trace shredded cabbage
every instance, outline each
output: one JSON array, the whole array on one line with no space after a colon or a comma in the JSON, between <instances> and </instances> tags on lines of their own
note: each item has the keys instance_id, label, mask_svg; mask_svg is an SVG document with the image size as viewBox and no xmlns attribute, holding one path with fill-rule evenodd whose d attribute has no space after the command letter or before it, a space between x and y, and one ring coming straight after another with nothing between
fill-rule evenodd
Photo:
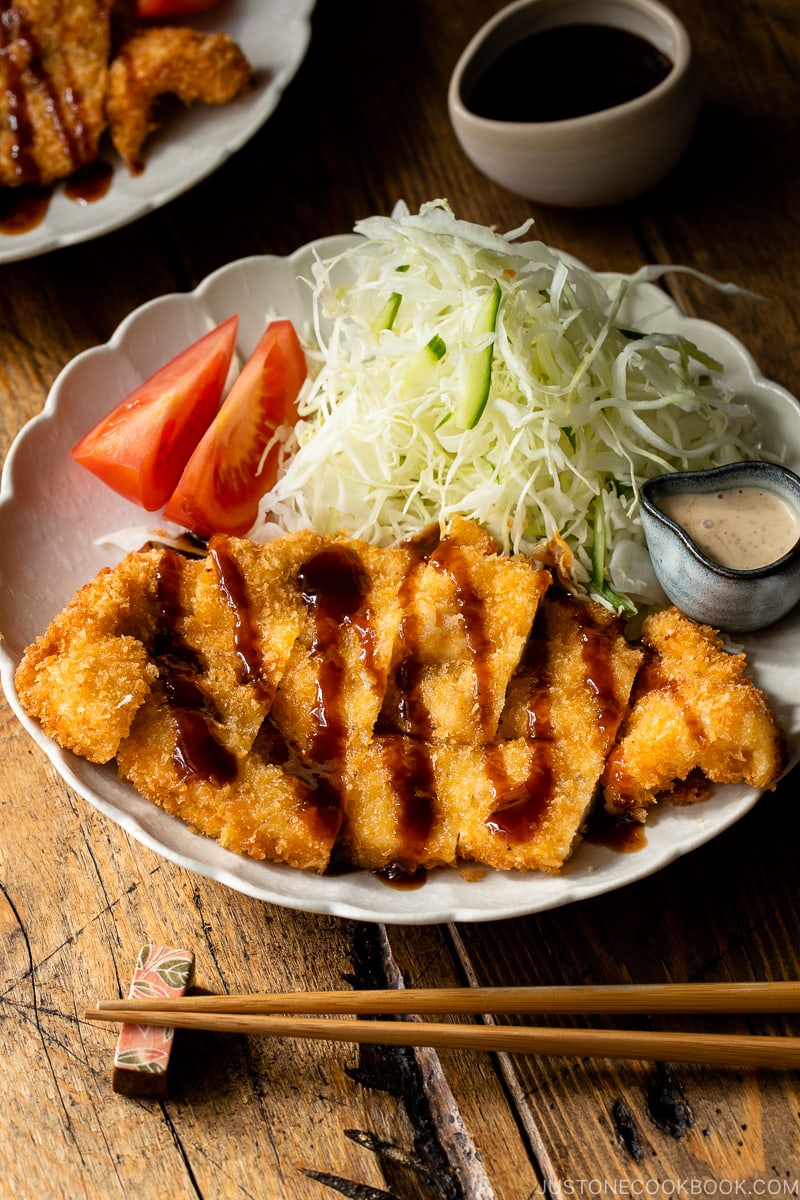
<instances>
[{"instance_id":1,"label":"shredded cabbage","mask_svg":"<svg viewBox=\"0 0 800 1200\"><path fill-rule=\"evenodd\" d=\"M455 218L445 200L436 200L412 214L400 203L391 217L370 217L354 227L364 240L335 259L315 262L313 272L314 366L278 482L263 499L261 523L252 536L310 526L325 534L340 531L387 546L435 521L444 526L458 513L485 525L504 549L551 561L555 545L575 587L627 612L658 598L639 520L639 489L645 478L668 470L705 468L760 455L755 423L747 407L734 401L722 378L722 366L683 336L623 328L619 308L633 287L676 267L648 268L629 276L599 276L572 263L538 241L520 242L531 222L505 235ZM458 428L455 416L468 377L467 363L492 343L489 398L474 428ZM475 320L496 282L502 289L495 331L475 340Z\"/></svg>"}]
</instances>

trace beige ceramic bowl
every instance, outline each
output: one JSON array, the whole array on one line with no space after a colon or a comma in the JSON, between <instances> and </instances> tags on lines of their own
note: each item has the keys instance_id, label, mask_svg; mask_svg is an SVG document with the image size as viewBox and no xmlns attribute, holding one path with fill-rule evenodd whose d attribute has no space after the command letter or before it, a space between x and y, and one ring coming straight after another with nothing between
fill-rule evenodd
<instances>
[{"instance_id":1,"label":"beige ceramic bowl","mask_svg":"<svg viewBox=\"0 0 800 1200\"><path fill-rule=\"evenodd\" d=\"M679 20L656 0L516 0L489 20L470 41L457 63L449 84L448 107L455 133L466 154L484 174L511 191L538 202L567 207L603 207L634 198L661 180L678 162L692 137L699 105L699 86L689 36ZM561 120L530 122L487 119L470 111L465 102L480 74L512 45L536 32L569 24L611 25L645 38L674 64L665 78L650 91L634 99L588 115ZM533 73L530 87L537 86Z\"/></svg>"}]
</instances>

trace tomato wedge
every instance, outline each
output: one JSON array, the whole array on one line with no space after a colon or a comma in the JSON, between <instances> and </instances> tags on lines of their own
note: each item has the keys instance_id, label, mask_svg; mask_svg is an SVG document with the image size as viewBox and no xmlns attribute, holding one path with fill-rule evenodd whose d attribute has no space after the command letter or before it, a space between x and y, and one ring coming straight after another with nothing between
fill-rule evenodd
<instances>
[{"instance_id":1,"label":"tomato wedge","mask_svg":"<svg viewBox=\"0 0 800 1200\"><path fill-rule=\"evenodd\" d=\"M73 458L121 495L150 511L161 508L171 496L194 449L218 410L236 343L239 317L235 315L185 349L132 392L82 438L72 449Z\"/></svg>"},{"instance_id":2,"label":"tomato wedge","mask_svg":"<svg viewBox=\"0 0 800 1200\"><path fill-rule=\"evenodd\" d=\"M211 9L218 4L220 0L136 0L135 7L135 15L141 19L168 17L176 15L198 13Z\"/></svg>"},{"instance_id":3,"label":"tomato wedge","mask_svg":"<svg viewBox=\"0 0 800 1200\"><path fill-rule=\"evenodd\" d=\"M165 508L164 516L203 538L217 532L240 537L248 531L257 517L259 500L275 482L281 445L271 443L277 429L297 422L297 398L307 373L305 355L291 321L278 319L270 324L233 385L231 391L191 457L175 491Z\"/></svg>"}]
</instances>

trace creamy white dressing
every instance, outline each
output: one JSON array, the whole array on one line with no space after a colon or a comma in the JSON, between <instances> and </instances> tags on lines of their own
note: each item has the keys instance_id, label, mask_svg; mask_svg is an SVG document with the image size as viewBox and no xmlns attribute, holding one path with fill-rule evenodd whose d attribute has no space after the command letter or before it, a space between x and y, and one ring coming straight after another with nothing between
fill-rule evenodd
<instances>
[{"instance_id":1,"label":"creamy white dressing","mask_svg":"<svg viewBox=\"0 0 800 1200\"><path fill-rule=\"evenodd\" d=\"M791 550L800 539L800 515L780 495L765 489L743 486L706 494L696 493L677 494L659 500L659 507L668 517L681 526L706 556L725 567L741 570L750 570L769 565Z\"/></svg>"}]
</instances>

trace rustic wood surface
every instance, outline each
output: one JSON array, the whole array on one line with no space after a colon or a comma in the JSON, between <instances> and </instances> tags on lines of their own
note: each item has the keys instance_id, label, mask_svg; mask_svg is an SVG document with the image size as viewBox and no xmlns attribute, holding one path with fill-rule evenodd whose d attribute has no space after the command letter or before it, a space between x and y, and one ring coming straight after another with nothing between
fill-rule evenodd
<instances>
[{"instance_id":1,"label":"rustic wood surface","mask_svg":"<svg viewBox=\"0 0 800 1200\"><path fill-rule=\"evenodd\" d=\"M800 968L797 771L728 833L647 880L604 897L529 918L476 925L385 927L270 907L191 874L144 849L68 789L3 704L0 720L3 783L0 792L0 1196L5 1200L161 1200L165 1197L388 1200L524 1200L535 1195L796 1195L800 1175L800 1092L797 1073L737 1070L318 1045L195 1034L178 1039L167 1101L130 1100L111 1093L110 1068L116 1030L83 1021L86 1004L125 991L140 943L163 940L194 948L201 985L223 991L399 985L562 983L793 978ZM800 392L800 14L795 0L672 0L700 52L705 100L694 144L673 177L640 202L604 212L566 212L532 205L483 180L460 152L446 116L446 84L460 49L501 0L409 0L404 5L319 0L308 55L273 118L222 169L179 199L127 229L71 249L0 267L0 453L43 404L57 371L77 352L107 340L127 312L162 292L191 289L213 269L238 257L263 252L282 254L315 237L348 230L358 217L447 195L459 216L508 229L533 214L539 236L601 268L634 268L645 261L689 263L771 297L768 306L719 294L683 278L672 287L683 308L725 325L751 350L766 375ZM800 1033L800 1018L726 1018L725 1029Z\"/></svg>"}]
</instances>

